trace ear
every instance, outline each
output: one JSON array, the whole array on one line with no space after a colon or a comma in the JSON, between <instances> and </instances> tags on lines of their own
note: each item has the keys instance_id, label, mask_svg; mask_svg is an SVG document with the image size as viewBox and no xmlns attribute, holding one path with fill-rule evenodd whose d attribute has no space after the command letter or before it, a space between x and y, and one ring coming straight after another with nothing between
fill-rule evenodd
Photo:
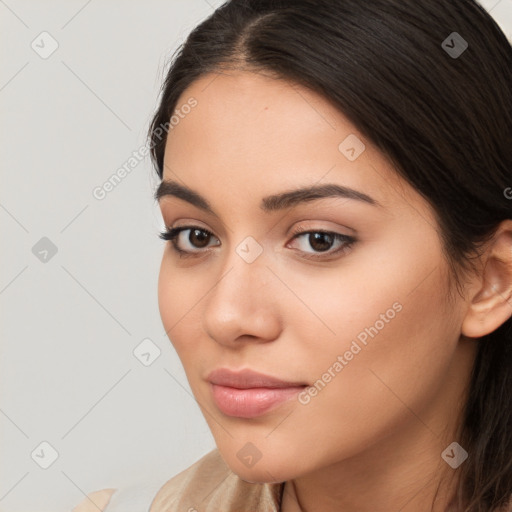
<instances>
[{"instance_id":1,"label":"ear","mask_svg":"<svg viewBox=\"0 0 512 512\"><path fill-rule=\"evenodd\" d=\"M507 219L501 223L495 235L488 245L485 253L482 257L484 263L482 272L477 278L475 287L477 292L471 292L469 307L462 325L462 335L472 338L478 338L493 332L512 316L512 220Z\"/></svg>"}]
</instances>

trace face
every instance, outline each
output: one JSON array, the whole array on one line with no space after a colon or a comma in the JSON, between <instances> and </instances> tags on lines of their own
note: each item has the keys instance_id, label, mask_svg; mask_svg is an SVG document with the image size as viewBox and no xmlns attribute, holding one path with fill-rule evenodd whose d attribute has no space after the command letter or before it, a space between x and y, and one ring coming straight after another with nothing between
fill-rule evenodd
<instances>
[{"instance_id":1,"label":"face","mask_svg":"<svg viewBox=\"0 0 512 512\"><path fill-rule=\"evenodd\" d=\"M462 303L447 304L447 267L432 210L420 195L399 177L387 160L338 110L317 94L291 83L244 71L205 75L189 87L178 101L182 114L170 130L165 151L164 179L193 190L196 195L186 195L169 186L159 202L166 227L181 229L173 240L166 243L159 278L159 307L164 326L182 362L191 387L224 458L234 472L249 482L283 481L374 451L386 440L444 426L453 409L453 384L468 358L460 357L460 325L465 310ZM249 369L289 383L278 391L262 381L243 381L254 389L241 391L239 383L212 386L209 374L220 368L238 372ZM301 188L323 187L316 193L275 197Z\"/></svg>"}]
</instances>

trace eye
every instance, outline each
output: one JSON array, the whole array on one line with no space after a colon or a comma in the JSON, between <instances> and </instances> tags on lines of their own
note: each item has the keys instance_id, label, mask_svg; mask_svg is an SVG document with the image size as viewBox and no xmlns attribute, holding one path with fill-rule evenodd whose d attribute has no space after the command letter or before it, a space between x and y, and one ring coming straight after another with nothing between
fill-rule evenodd
<instances>
[{"instance_id":1,"label":"eye","mask_svg":"<svg viewBox=\"0 0 512 512\"><path fill-rule=\"evenodd\" d=\"M297 240L300 242L298 251L305 254L303 258L315 260L327 259L340 253L346 252L357 241L354 237L324 230L315 230L303 231L297 229L292 232L293 237L292 241ZM173 250L180 254L181 257L199 255L204 252L204 249L213 246L209 243L213 240L218 240L211 232L198 226L181 226L183 227L169 228L159 234L161 239L171 242ZM220 245L220 241L219 243L212 245ZM287 247L292 243L290 242Z\"/></svg>"},{"instance_id":2,"label":"eye","mask_svg":"<svg viewBox=\"0 0 512 512\"><path fill-rule=\"evenodd\" d=\"M171 241L173 249L182 255L190 255L196 253L201 253L204 248L209 246L209 243L212 238L217 239L211 232L198 226L181 226L183 227L169 228L159 234L160 238L167 241Z\"/></svg>"},{"instance_id":3,"label":"eye","mask_svg":"<svg viewBox=\"0 0 512 512\"><path fill-rule=\"evenodd\" d=\"M307 254L304 258L311 259L325 259L337 254L346 252L356 241L354 237L324 230L318 230L300 231L299 229L292 232L294 236L292 240L299 240L299 251Z\"/></svg>"}]
</instances>

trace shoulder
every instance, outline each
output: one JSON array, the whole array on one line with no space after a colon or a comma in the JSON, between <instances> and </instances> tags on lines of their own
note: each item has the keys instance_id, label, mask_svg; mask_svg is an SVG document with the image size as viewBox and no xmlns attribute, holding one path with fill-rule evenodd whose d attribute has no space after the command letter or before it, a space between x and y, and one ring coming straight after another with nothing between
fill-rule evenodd
<instances>
[{"instance_id":1,"label":"shoulder","mask_svg":"<svg viewBox=\"0 0 512 512\"><path fill-rule=\"evenodd\" d=\"M105 510L105 509L109 503L112 496L116 491L116 489L104 489L102 490L93 492L87 495L85 499L78 505L74 508L73 508L72 512L96 512Z\"/></svg>"},{"instance_id":2,"label":"shoulder","mask_svg":"<svg viewBox=\"0 0 512 512\"><path fill-rule=\"evenodd\" d=\"M252 512L279 512L279 497L282 484L256 484L245 482L232 472L220 455L219 450L215 449L208 453L189 467L166 482L153 499L149 512L217 512L221 509L225 512L248 510Z\"/></svg>"}]
</instances>

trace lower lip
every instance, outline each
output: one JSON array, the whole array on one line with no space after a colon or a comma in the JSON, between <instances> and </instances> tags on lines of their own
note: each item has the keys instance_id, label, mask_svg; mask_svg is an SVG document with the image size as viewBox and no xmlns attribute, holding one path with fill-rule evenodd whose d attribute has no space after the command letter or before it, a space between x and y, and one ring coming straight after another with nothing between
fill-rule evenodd
<instances>
[{"instance_id":1,"label":"lower lip","mask_svg":"<svg viewBox=\"0 0 512 512\"><path fill-rule=\"evenodd\" d=\"M298 393L303 390L306 386L283 388L262 388L240 389L218 385L210 383L214 400L218 408L226 415L243 418L252 418L260 416L293 397Z\"/></svg>"}]
</instances>

